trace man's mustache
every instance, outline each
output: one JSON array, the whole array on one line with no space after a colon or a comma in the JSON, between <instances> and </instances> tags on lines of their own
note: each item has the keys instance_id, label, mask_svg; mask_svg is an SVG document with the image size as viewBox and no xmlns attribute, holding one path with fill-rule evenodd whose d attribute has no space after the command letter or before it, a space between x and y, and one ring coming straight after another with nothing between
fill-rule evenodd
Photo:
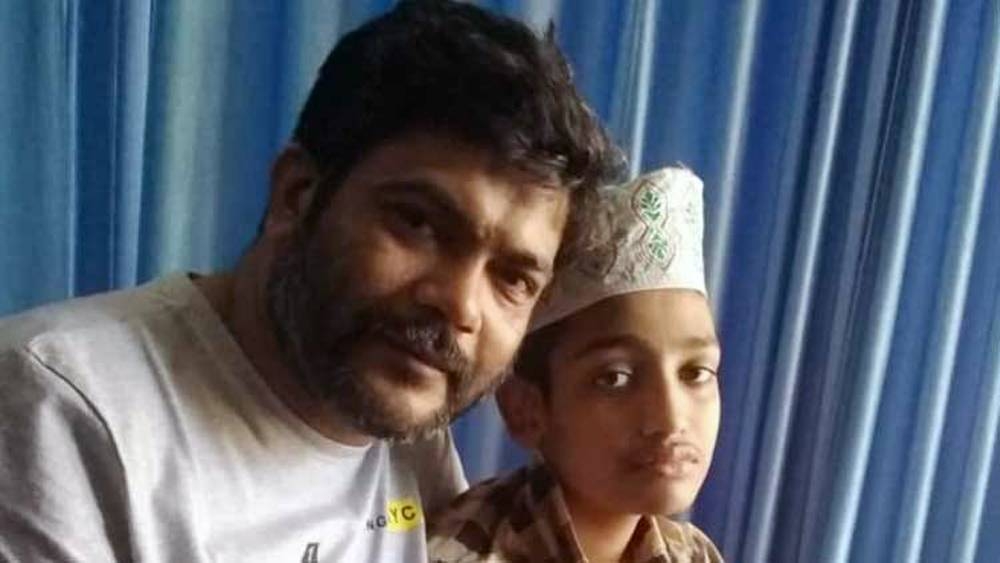
<instances>
[{"instance_id":1,"label":"man's mustache","mask_svg":"<svg viewBox=\"0 0 1000 563\"><path fill-rule=\"evenodd\" d=\"M418 315L411 314L407 315L372 308L358 312L356 328L360 339L376 338L384 340L407 351L423 362L445 373L453 385L471 377L473 370L473 363L459 345L452 331L442 319L432 318L430 314Z\"/></svg>"}]
</instances>

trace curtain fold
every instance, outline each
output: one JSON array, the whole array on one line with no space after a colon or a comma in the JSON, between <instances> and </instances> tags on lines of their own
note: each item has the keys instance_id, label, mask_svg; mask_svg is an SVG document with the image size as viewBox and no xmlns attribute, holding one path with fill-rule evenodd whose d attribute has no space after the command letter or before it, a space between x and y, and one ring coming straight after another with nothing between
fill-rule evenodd
<instances>
[{"instance_id":1,"label":"curtain fold","mask_svg":"<svg viewBox=\"0 0 1000 563\"><path fill-rule=\"evenodd\" d=\"M993 288L993 315L987 338L994 343L986 361L975 393L968 397L969 403L974 405L974 421L971 425L971 447L965 450L967 465L959 482L961 495L956 511L952 538L927 538L929 553L948 553L950 561L972 561L976 551L977 537L983 529L982 522L991 469L998 465L993 461L997 434L1000 429L1000 344L1000 283ZM1000 129L998 122L1000 91L1000 15L990 18L988 14L982 20L987 43L980 54L977 76L976 95L972 105L971 128L965 138L959 178L960 185L971 185L974 192L966 206L966 213L976 217L967 221L980 223L991 214L984 207L984 200L989 192L990 166L997 167L1000 150ZM976 294L974 256L966 255L982 244L981 240L968 241L980 230L970 225L962 225L962 231L956 235L962 253L964 282L963 292L964 308L980 305L967 296ZM955 333L966 327L961 318L954 318ZM953 335L952 347L960 350L960 334ZM982 552L995 553L1000 542L983 548ZM959 351L949 368L961 363ZM947 466L942 473L945 479L952 473ZM995 182L992 186L993 194L998 190ZM938 503L948 503L946 496ZM995 169L992 178L998 177Z\"/></svg>"},{"instance_id":2,"label":"curtain fold","mask_svg":"<svg viewBox=\"0 0 1000 563\"><path fill-rule=\"evenodd\" d=\"M925 368L915 431L917 438L911 445L909 470L905 477L902 510L905 519L896 531L896 554L893 560L917 562L927 524L947 413L949 392L951 388L969 285L985 186L983 149L995 124L995 104L990 104L980 93L976 97L980 103L973 104L969 131L964 137L972 141L963 143L957 174L955 201L945 240L945 255L941 268L946 281L942 287L934 315L936 322L929 328L927 364ZM989 74L997 74L995 67L976 73L980 92L994 80ZM996 43L994 29L992 43ZM998 96L993 90L993 100Z\"/></svg>"},{"instance_id":3,"label":"curtain fold","mask_svg":"<svg viewBox=\"0 0 1000 563\"><path fill-rule=\"evenodd\" d=\"M690 516L718 542L728 560L744 562L996 562L1000 548L1000 269L1000 0L740 0L484 0L479 3L544 29L551 19L584 94L629 154L632 172L682 162L706 179L706 271L723 344L723 424L712 472ZM0 315L75 295L130 286L173 271L229 268L253 238L266 201L270 160L287 140L316 70L336 38L394 4L393 0L285 0L192 2L187 0L6 0L0 8L0 272ZM511 443L489 399L455 424L455 434L470 477L483 478L522 463L527 455Z\"/></svg>"},{"instance_id":4,"label":"curtain fold","mask_svg":"<svg viewBox=\"0 0 1000 563\"><path fill-rule=\"evenodd\" d=\"M854 28L858 10L858 1L849 0L837 3L832 15L831 45L827 53L826 70L820 86L815 135L810 144L810 154L804 177L796 183L796 189L805 191L798 213L795 238L791 248L790 277L784 292L778 338L780 342L801 342L806 339L821 256L821 241L831 185L831 170L841 124L848 64L853 45ZM750 512L748 527L756 532L746 536L743 552L746 561L765 562L770 560L769 552L774 530L781 478L785 473L787 447L794 428L792 424L796 392L803 369L804 346L779 346L774 363L764 368L772 371L760 452L758 456L753 489L755 497Z\"/></svg>"},{"instance_id":5,"label":"curtain fold","mask_svg":"<svg viewBox=\"0 0 1000 563\"><path fill-rule=\"evenodd\" d=\"M921 6L910 6L916 13L917 30L911 33L908 25L902 32L911 34L902 40L914 40L914 64L911 79L898 82L904 90L894 90L889 96L901 98L900 142L892 147L892 139L887 139L887 153L877 182L889 192L888 221L881 239L872 242L880 247L875 272L874 298L866 338L871 344L862 349L856 387L848 398L852 416L847 417L846 437L838 459L839 472L834 478L829 520L819 555L819 561L845 561L849 557L863 492L865 474L871 458L872 444L877 432L876 422L890 358L914 221L933 93L943 20L944 2L930 1ZM899 521L897 530L905 527L905 523Z\"/></svg>"}]
</instances>

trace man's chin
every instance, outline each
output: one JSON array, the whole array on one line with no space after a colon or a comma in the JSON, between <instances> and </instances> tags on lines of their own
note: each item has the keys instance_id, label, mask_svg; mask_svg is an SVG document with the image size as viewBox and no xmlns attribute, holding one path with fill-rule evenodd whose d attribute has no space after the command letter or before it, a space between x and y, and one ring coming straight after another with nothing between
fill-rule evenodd
<instances>
[{"instance_id":1,"label":"man's chin","mask_svg":"<svg viewBox=\"0 0 1000 563\"><path fill-rule=\"evenodd\" d=\"M447 425L448 417L439 413L432 413L429 417L419 418L405 418L397 416L393 413L381 413L367 412L361 417L357 418L358 424L357 430L373 438L397 442L408 442L423 439L442 429Z\"/></svg>"},{"instance_id":2,"label":"man's chin","mask_svg":"<svg viewBox=\"0 0 1000 563\"><path fill-rule=\"evenodd\" d=\"M442 380L440 385L415 385L389 370L374 369L356 372L358 379L357 400L340 407L351 411L352 417L358 424L359 430L376 438L398 440L406 440L419 438L441 428L449 422L449 413L447 407L447 384Z\"/></svg>"}]
</instances>

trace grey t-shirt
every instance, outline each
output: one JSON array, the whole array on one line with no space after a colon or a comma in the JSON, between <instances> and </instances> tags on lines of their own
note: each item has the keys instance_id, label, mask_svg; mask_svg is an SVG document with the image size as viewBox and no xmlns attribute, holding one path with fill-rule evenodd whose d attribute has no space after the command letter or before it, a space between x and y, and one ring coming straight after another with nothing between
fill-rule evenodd
<instances>
[{"instance_id":1,"label":"grey t-shirt","mask_svg":"<svg viewBox=\"0 0 1000 563\"><path fill-rule=\"evenodd\" d=\"M318 434L287 409L261 380L207 302L186 276L177 275L136 289L61 303L0 322L0 561L99 561L186 562L216 561L317 562L426 561L424 515L467 487L449 432L409 446L376 442L366 447L343 446Z\"/></svg>"}]
</instances>

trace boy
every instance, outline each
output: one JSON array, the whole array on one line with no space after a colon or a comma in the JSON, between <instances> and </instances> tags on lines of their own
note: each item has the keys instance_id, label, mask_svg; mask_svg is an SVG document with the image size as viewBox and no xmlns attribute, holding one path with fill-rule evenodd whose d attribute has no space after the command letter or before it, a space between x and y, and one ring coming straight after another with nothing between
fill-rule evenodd
<instances>
[{"instance_id":1,"label":"boy","mask_svg":"<svg viewBox=\"0 0 1000 563\"><path fill-rule=\"evenodd\" d=\"M705 288L702 253L701 181L686 169L668 168L647 175L607 193L608 207L600 225L603 239L592 241L593 251L566 270L538 309L511 378L498 390L498 403L512 436L536 455L537 463L505 478L485 481L456 499L431 525L429 547L432 561L679 562L723 561L712 542L692 524L666 518L689 508L706 477L719 428L720 406L718 379L720 352Z\"/></svg>"}]
</instances>

